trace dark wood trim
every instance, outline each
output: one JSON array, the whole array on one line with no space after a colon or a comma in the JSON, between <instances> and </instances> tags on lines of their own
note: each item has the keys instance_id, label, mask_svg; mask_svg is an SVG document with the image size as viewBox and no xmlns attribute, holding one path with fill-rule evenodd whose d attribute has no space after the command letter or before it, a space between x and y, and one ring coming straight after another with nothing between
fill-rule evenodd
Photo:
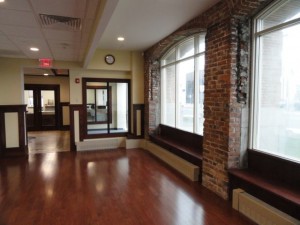
<instances>
[{"instance_id":1,"label":"dark wood trim","mask_svg":"<svg viewBox=\"0 0 300 225\"><path fill-rule=\"evenodd\" d=\"M57 73L55 69L51 69L51 70L56 77L57 75Z\"/></svg>"},{"instance_id":2,"label":"dark wood trim","mask_svg":"<svg viewBox=\"0 0 300 225\"><path fill-rule=\"evenodd\" d=\"M1 107L0 110L0 157L3 153L4 155L4 151L6 147L5 131L5 121L4 114L1 110Z\"/></svg>"},{"instance_id":3,"label":"dark wood trim","mask_svg":"<svg viewBox=\"0 0 300 225\"><path fill-rule=\"evenodd\" d=\"M25 145L25 138L27 138L27 134L25 125L26 121L26 107L24 104L23 106L19 108L18 112L19 136L19 147L22 153L26 153L27 155L28 148L25 147L28 145Z\"/></svg>"},{"instance_id":4,"label":"dark wood trim","mask_svg":"<svg viewBox=\"0 0 300 225\"><path fill-rule=\"evenodd\" d=\"M33 77L45 77L45 75L41 75L31 74L24 74L24 76ZM68 75L48 75L48 77L63 77L67 78L70 76Z\"/></svg>"},{"instance_id":5,"label":"dark wood trim","mask_svg":"<svg viewBox=\"0 0 300 225\"><path fill-rule=\"evenodd\" d=\"M9 155L26 155L28 152L28 148L25 142L26 138L25 116L26 106L26 105L1 105L0 108L0 155L6 156ZM11 113L9 112L14 112L18 114L18 130L19 144L18 142L19 147L13 148L7 148L6 146L5 123L5 113Z\"/></svg>"}]
</instances>

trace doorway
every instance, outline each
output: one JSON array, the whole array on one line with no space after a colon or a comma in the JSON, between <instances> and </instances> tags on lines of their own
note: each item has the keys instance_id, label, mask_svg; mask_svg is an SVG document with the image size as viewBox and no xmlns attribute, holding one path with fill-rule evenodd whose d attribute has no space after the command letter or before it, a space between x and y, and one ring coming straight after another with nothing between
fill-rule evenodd
<instances>
[{"instance_id":1,"label":"doorway","mask_svg":"<svg viewBox=\"0 0 300 225\"><path fill-rule=\"evenodd\" d=\"M51 85L29 84L25 84L24 95L24 101L27 106L26 111L26 116L27 130L30 131L55 130L59 128L60 116L59 108L60 100L59 102L60 90L59 85Z\"/></svg>"}]
</instances>

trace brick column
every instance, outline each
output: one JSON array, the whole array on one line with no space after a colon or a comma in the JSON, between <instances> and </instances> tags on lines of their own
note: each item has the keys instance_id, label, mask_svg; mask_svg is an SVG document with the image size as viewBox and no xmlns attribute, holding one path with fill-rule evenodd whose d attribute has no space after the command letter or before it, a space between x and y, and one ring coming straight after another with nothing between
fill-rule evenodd
<instances>
[{"instance_id":1,"label":"brick column","mask_svg":"<svg viewBox=\"0 0 300 225\"><path fill-rule=\"evenodd\" d=\"M145 135L147 139L149 135L149 134L154 132L157 126L159 125L160 121L160 65L159 60L155 59L147 58L147 60L145 60L145 91L146 89L145 98Z\"/></svg>"}]
</instances>

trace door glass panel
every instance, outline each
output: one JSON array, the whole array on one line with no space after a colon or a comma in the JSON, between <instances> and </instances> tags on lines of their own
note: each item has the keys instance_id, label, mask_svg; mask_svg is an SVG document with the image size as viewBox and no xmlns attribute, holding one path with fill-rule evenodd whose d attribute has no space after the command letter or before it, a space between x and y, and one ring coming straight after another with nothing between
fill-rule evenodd
<instances>
[{"instance_id":1,"label":"door glass panel","mask_svg":"<svg viewBox=\"0 0 300 225\"><path fill-rule=\"evenodd\" d=\"M109 98L108 94L109 94L106 82L87 82L86 94L86 98L87 122L88 122L87 127L87 133L90 134L107 134L108 132L108 125L107 123L109 115L108 114Z\"/></svg>"},{"instance_id":2,"label":"door glass panel","mask_svg":"<svg viewBox=\"0 0 300 225\"><path fill-rule=\"evenodd\" d=\"M95 106L95 89L88 89L86 90L87 106L86 104L87 112L87 122L95 122L96 115Z\"/></svg>"},{"instance_id":3,"label":"door glass panel","mask_svg":"<svg viewBox=\"0 0 300 225\"><path fill-rule=\"evenodd\" d=\"M110 123L110 133L117 133L128 132L128 84L126 83L110 83L110 87L112 91L112 99L111 110L112 120Z\"/></svg>"},{"instance_id":4,"label":"door glass panel","mask_svg":"<svg viewBox=\"0 0 300 225\"><path fill-rule=\"evenodd\" d=\"M24 93L24 101L27 106L26 107L26 121L27 127L34 127L34 97L33 90L25 90Z\"/></svg>"},{"instance_id":5,"label":"door glass panel","mask_svg":"<svg viewBox=\"0 0 300 225\"><path fill-rule=\"evenodd\" d=\"M42 126L54 126L56 125L55 108L55 91L51 90L42 90L41 92L40 101L41 105L40 106L40 110L42 117Z\"/></svg>"},{"instance_id":6,"label":"door glass panel","mask_svg":"<svg viewBox=\"0 0 300 225\"><path fill-rule=\"evenodd\" d=\"M108 118L108 92L106 87L105 87L94 90L96 91L96 121L99 122L107 122Z\"/></svg>"}]
</instances>

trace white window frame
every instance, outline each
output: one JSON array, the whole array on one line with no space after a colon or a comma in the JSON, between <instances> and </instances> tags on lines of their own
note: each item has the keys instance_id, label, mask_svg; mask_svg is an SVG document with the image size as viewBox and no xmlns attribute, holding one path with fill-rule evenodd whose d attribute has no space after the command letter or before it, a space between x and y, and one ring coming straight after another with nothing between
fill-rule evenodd
<instances>
[{"instance_id":1,"label":"white window frame","mask_svg":"<svg viewBox=\"0 0 300 225\"><path fill-rule=\"evenodd\" d=\"M276 25L266 29L262 30L262 25L260 20L261 20L272 12L276 11L278 9L284 4L286 3L286 0L278 0L259 13L253 20L252 45L252 65L251 69L252 73L251 73L250 102L250 107L249 130L249 143L248 145L250 149L254 149L255 146L258 146L258 129L257 125L259 124L259 120L258 115L260 97L259 90L259 79L262 79L258 76L261 74L259 70L259 66L260 54L259 56L260 48L260 37L270 33L300 24L300 18L296 19ZM276 154L273 155L279 157L283 157ZM265 152L264 150L256 149L257 150ZM268 150L267 154L272 154ZM288 158L286 159L293 161L292 159Z\"/></svg>"},{"instance_id":2,"label":"white window frame","mask_svg":"<svg viewBox=\"0 0 300 225\"><path fill-rule=\"evenodd\" d=\"M199 85L197 85L199 80L199 74L197 73L199 66L196 62L197 62L197 58L201 56L205 56L205 49L200 52L199 47L199 43L201 37L205 39L205 32L201 32L194 35L190 36L179 42L174 45L169 51L165 53L161 59L162 62L175 48L175 61L164 65L163 66L161 62L161 74L163 73L163 69L170 66L175 66L175 126L173 126L177 129L181 129L178 127L179 123L179 111L178 84L179 77L177 72L178 70L178 65L182 62L192 59L194 60L194 94L193 121L193 131L191 132L198 134L203 135L203 131L199 132L198 124L197 121L198 117L197 117L199 110L197 104L199 101ZM181 59L177 59L179 58L179 53L178 49L183 43L192 40L190 39L194 39L194 55ZM163 88L163 80L162 78L161 91L161 123L164 124L164 120L165 116L164 115L165 111L164 110L164 101L163 97L164 97L166 92Z\"/></svg>"}]
</instances>

